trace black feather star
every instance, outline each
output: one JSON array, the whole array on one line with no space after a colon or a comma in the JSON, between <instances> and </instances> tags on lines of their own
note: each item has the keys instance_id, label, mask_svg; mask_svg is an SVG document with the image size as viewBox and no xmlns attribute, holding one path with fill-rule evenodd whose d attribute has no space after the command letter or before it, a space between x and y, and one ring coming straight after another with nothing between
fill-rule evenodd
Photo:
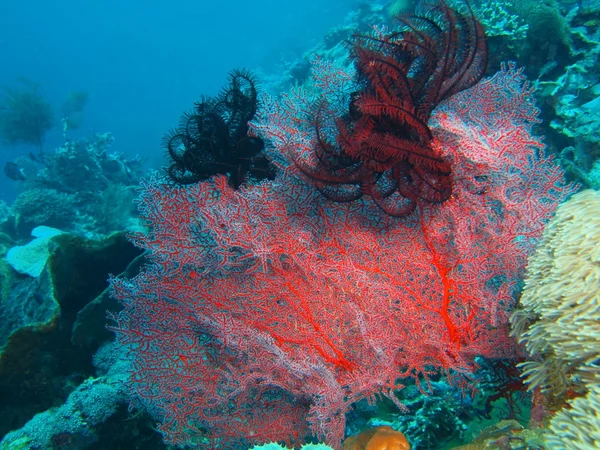
<instances>
[{"instance_id":1,"label":"black feather star","mask_svg":"<svg viewBox=\"0 0 600 450\"><path fill-rule=\"evenodd\" d=\"M235 71L230 74L229 85L215 98L204 98L196 104L191 112L183 114L178 127L167 134L162 140L172 164L167 169L167 175L177 184L193 184L207 179L218 174L228 175L229 184L236 190L247 180L249 175L256 179L274 179L275 169L262 153L264 143L262 139L248 135L248 122L252 120L258 108L258 96L255 79L252 74L246 71Z\"/></svg>"}]
</instances>

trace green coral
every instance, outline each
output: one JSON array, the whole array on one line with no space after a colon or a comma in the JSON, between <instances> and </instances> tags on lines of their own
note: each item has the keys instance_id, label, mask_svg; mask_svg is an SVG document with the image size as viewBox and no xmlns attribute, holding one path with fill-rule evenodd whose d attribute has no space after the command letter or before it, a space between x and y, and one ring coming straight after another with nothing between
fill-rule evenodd
<instances>
[{"instance_id":1,"label":"green coral","mask_svg":"<svg viewBox=\"0 0 600 450\"><path fill-rule=\"evenodd\" d=\"M4 95L0 100L0 139L5 145L30 144L42 149L46 132L53 127L53 113L51 105L42 97L39 85L20 79L22 86L18 88L6 87Z\"/></svg>"}]
</instances>

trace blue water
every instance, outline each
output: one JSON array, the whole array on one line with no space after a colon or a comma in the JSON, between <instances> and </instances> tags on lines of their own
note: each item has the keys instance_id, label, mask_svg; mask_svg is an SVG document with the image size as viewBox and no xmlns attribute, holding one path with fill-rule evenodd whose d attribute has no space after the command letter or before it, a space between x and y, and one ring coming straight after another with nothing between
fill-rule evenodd
<instances>
[{"instance_id":1,"label":"blue water","mask_svg":"<svg viewBox=\"0 0 600 450\"><path fill-rule=\"evenodd\" d=\"M87 91L89 95L82 126L71 135L75 138L89 136L96 132L112 132L116 140L112 150L147 156L149 166L160 167L162 158L161 137L202 94L213 95L220 89L229 71L235 68L261 69L266 72L275 72L282 61L290 61L308 49L332 26L340 23L344 16L358 2L345 0L306 0L301 2L289 0L217 1L179 0L175 2L127 0L27 0L16 2L5 0L0 3L0 86L14 86L20 76L41 84L44 96L57 111L67 95L74 91ZM0 168L7 161L31 151L32 147L0 147ZM63 143L58 117L57 126L47 134L45 148L50 150ZM10 201L14 196L14 183L2 176L0 182L0 200Z\"/></svg>"}]
</instances>

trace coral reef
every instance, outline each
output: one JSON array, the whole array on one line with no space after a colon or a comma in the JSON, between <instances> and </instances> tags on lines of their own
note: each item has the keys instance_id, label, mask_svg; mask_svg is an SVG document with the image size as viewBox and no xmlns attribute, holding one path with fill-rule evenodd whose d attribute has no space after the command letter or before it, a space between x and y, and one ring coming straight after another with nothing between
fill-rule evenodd
<instances>
[{"instance_id":1,"label":"coral reef","mask_svg":"<svg viewBox=\"0 0 600 450\"><path fill-rule=\"evenodd\" d=\"M468 444L456 447L452 447L452 450L510 450L514 449L543 450L546 448L544 438L545 432L540 429L530 430L525 428L516 421L512 420L504 420L482 430L478 437ZM550 447L553 449L562 447Z\"/></svg>"},{"instance_id":2,"label":"coral reef","mask_svg":"<svg viewBox=\"0 0 600 450\"><path fill-rule=\"evenodd\" d=\"M293 450L279 444L275 443L268 443L266 444L253 446L251 450ZM324 444L305 444L298 448L301 450L333 450L332 448Z\"/></svg>"},{"instance_id":3,"label":"coral reef","mask_svg":"<svg viewBox=\"0 0 600 450\"><path fill-rule=\"evenodd\" d=\"M549 449L570 448L576 449L589 450L596 449L600 440L600 419L599 415L600 407L600 386L597 384L589 387L589 391L585 397L577 398L570 402L568 406L559 412L553 417L549 427L549 433L545 435L545 443Z\"/></svg>"},{"instance_id":4,"label":"coral reef","mask_svg":"<svg viewBox=\"0 0 600 450\"><path fill-rule=\"evenodd\" d=\"M552 103L552 118L549 125L552 131L551 136L556 143L562 161L566 169L571 176L588 188L599 188L600 184L597 172L594 167L600 160L600 141L598 137L600 132L600 85L597 84L598 74L584 63L578 63L566 68L565 73L555 80L540 83L540 96L555 99Z\"/></svg>"},{"instance_id":5,"label":"coral reef","mask_svg":"<svg viewBox=\"0 0 600 450\"><path fill-rule=\"evenodd\" d=\"M134 203L135 191L142 173L143 160L138 157L130 159L119 153L109 152L114 139L110 133L96 135L92 138L68 142L53 152L46 152L43 160L20 158L17 161L27 177L19 184L20 192L7 215L7 222L2 225L4 230L15 238L22 239L27 238L34 227L44 225L93 238L124 229L138 229L140 226L136 219Z\"/></svg>"},{"instance_id":6,"label":"coral reef","mask_svg":"<svg viewBox=\"0 0 600 450\"><path fill-rule=\"evenodd\" d=\"M546 137L551 152L561 157L571 179L594 189L598 184L598 143L600 116L597 103L600 68L597 63L600 50L600 23L597 19L600 9L598 1L576 2L572 0L535 2L530 0L521 0L509 3L493 0L473 0L472 4L476 17L482 24L488 37L489 54L488 75L496 72L505 61L517 61L531 79L536 80L538 104L542 109L544 121L539 128ZM312 93L315 86L307 77L307 62L316 56L341 68L348 73L352 72L347 65L348 47L346 43L353 35L365 33L373 25L388 24L389 19L386 8L375 3L362 6L349 14L343 24L333 28L326 38L297 60L287 62L284 75L275 77L267 75L261 77L269 93L278 94L284 90L283 85L301 86ZM399 1L405 12L414 10L413 1ZM459 0L448 3L452 6L463 9L465 3Z\"/></svg>"},{"instance_id":7,"label":"coral reef","mask_svg":"<svg viewBox=\"0 0 600 450\"><path fill-rule=\"evenodd\" d=\"M514 49L516 45L526 39L529 27L523 18L519 15L508 11L508 5L503 2L495 0L483 0L473 2L473 8L476 16L483 26L488 39L492 39L500 37L507 38L502 40L502 47Z\"/></svg>"},{"instance_id":8,"label":"coral reef","mask_svg":"<svg viewBox=\"0 0 600 450\"><path fill-rule=\"evenodd\" d=\"M50 257L40 276L36 278L19 274L2 259L0 266L0 315L3 319L0 323L0 413L3 419L0 423L0 436L23 425L35 414L46 410L65 399L76 386L93 373L91 356L101 343L112 338L103 328L88 325L105 321L106 309L119 310L116 302L104 303L105 309L95 310L99 317L79 316L80 312L106 290L108 273L121 273L140 254L120 232L100 241L91 241L65 234L54 236L50 242ZM89 326L77 324L82 321ZM88 339L82 339L85 332ZM81 341L87 344L80 346Z\"/></svg>"},{"instance_id":9,"label":"coral reef","mask_svg":"<svg viewBox=\"0 0 600 450\"><path fill-rule=\"evenodd\" d=\"M25 191L18 195L11 208L11 214L14 215L14 232L17 237L22 238L29 236L34 228L38 226L46 226L61 229L69 229L75 221L76 213L76 200L75 195L48 188L34 188Z\"/></svg>"},{"instance_id":10,"label":"coral reef","mask_svg":"<svg viewBox=\"0 0 600 450\"><path fill-rule=\"evenodd\" d=\"M569 24L567 18L563 15L558 1L554 0L537 1L527 0L517 0L508 4L508 8L516 13L527 25L525 45L520 46L518 63L527 68L527 74L533 78L548 77L553 73L559 75L566 65L571 62L570 52L572 45Z\"/></svg>"},{"instance_id":11,"label":"coral reef","mask_svg":"<svg viewBox=\"0 0 600 450\"><path fill-rule=\"evenodd\" d=\"M43 167L27 164L23 160L24 169L29 176L24 188L27 189L30 185L56 189L61 192L77 193L91 191L104 190L110 185L128 185L135 184L139 178L143 161L140 157L129 159L123 154L109 151L114 141L112 133L105 133L77 141L70 141L45 156Z\"/></svg>"},{"instance_id":12,"label":"coral reef","mask_svg":"<svg viewBox=\"0 0 600 450\"><path fill-rule=\"evenodd\" d=\"M5 435L0 442L0 450L30 450L47 449L64 450L110 448L124 450L141 446L147 450L161 450L165 448L157 434L149 432L152 424L147 415L138 411L134 417L128 417L127 408L128 394L122 379L126 376L125 357L115 358L119 353L112 344L105 344L94 356L94 366L98 376L88 378L71 391L64 403L37 414L22 427Z\"/></svg>"},{"instance_id":13,"label":"coral reef","mask_svg":"<svg viewBox=\"0 0 600 450\"><path fill-rule=\"evenodd\" d=\"M35 415L32 419L19 430L8 433L0 443L0 450L11 450L17 443L25 449L35 449L39 448L48 449L56 448L65 449L85 449L98 442L99 438L95 430L117 412L118 408L126 405L127 395L123 382L117 374L109 373L107 376L87 379L74 390L60 407L48 410Z\"/></svg>"},{"instance_id":14,"label":"coral reef","mask_svg":"<svg viewBox=\"0 0 600 450\"><path fill-rule=\"evenodd\" d=\"M460 438L467 427L467 421L471 419L467 410L474 410L470 397L462 392L460 387L452 386L451 380L432 381L428 392L424 393L419 390L417 386L409 386L400 393L400 397L407 410L397 412L387 421L378 417L370 420L369 425L390 424L394 429L403 430L414 450L421 450L434 447L440 447L452 439Z\"/></svg>"},{"instance_id":15,"label":"coral reef","mask_svg":"<svg viewBox=\"0 0 600 450\"><path fill-rule=\"evenodd\" d=\"M6 255L6 261L19 273L28 275L35 278L40 275L50 255L49 245L52 237L62 233L60 230L43 226L39 226L32 230L32 236L34 239L24 246L16 246L9 249Z\"/></svg>"},{"instance_id":16,"label":"coral reef","mask_svg":"<svg viewBox=\"0 0 600 450\"><path fill-rule=\"evenodd\" d=\"M372 31L373 25L380 24L387 24L390 20L386 11L386 5L375 2L365 2L359 4L356 9L348 13L342 24L332 27L325 35L322 40L318 41L314 47L305 51L301 56L293 60L287 60L283 59L277 73L271 73L257 72L260 79L263 90L271 95L278 95L291 89L301 87L311 89L311 81L309 75L311 62L316 56L325 60L339 62L343 61L351 66L348 60L349 53L347 43L357 33L368 33Z\"/></svg>"},{"instance_id":17,"label":"coral reef","mask_svg":"<svg viewBox=\"0 0 600 450\"><path fill-rule=\"evenodd\" d=\"M188 345L197 338L221 372L212 372L207 385L224 374L238 384L233 403L249 401L224 419L246 420L243 409L265 400L267 415L276 403L292 406L276 417L282 435L298 442L311 431L291 410L301 411L303 421L310 404L317 409L332 401L331 385L339 381L333 375L320 391L321 396L289 395L270 387L285 384L252 366L242 374L226 372L240 366L234 333L214 333L215 322L222 327L238 325L257 305L263 305L251 294L260 290L245 278L280 268L289 283L271 283L279 294L310 283L315 300L327 304L330 298L338 302L322 314L325 318L339 303L376 290L382 295L394 295L393 287L382 292L379 286L399 259L407 267L415 263L400 253L391 263L378 245L389 236L389 227L374 241L369 233L356 245L364 254L378 253L376 261L350 255L349 237L358 227L384 223L394 227L360 199L352 205L334 206L311 195L289 166L291 152L303 148L303 137L312 142L313 162L343 171L354 167L331 157L331 149L355 150L337 137L361 141L360 119L373 120L378 128L365 139L371 147L355 166L379 165L388 156L381 142L388 124L402 137L437 152L437 142L459 146L471 162L481 160L474 148L534 145L533 159L542 154L538 140L525 144L527 135L509 134L501 121L490 123L476 119L487 114L477 101L462 95L428 113L418 101L401 116L421 117L434 140L421 139L406 119L393 122L383 110L365 114L370 100L389 100L386 91L406 87L397 78L407 74L411 90L426 68L387 42L396 38L385 26L397 28L396 15L419 15L412 0L362 2L341 24L331 29L315 47L293 61L281 60L278 74L261 74L261 89L276 94L287 91L281 100L256 97L256 79L250 85L232 75L231 84L217 98L203 98L165 141L179 183L204 181L217 174L228 174L229 186L242 190L233 209L223 209L205 231L207 212L191 229L184 256L171 252L151 254L149 262L119 235L97 244L68 235L50 240L48 265L42 269L48 254L28 260L14 253L0 261L0 450L128 448L166 449L154 419L164 417L152 401L135 401L133 413L127 411L125 387L122 383L133 369L124 362L133 348L106 344L115 337L105 328L107 310L115 313L133 304L120 305L105 286L107 273L120 273L131 281L145 266L180 258L181 267L167 271L174 283L157 294L164 303L149 302L140 306L150 317L158 303L166 308L211 301L211 289L231 275L234 279L217 303L231 302L232 291L240 300L239 316L217 315L211 324L186 323L174 313L158 324L190 336L157 364L167 377L176 378L196 363ZM560 211L531 266L520 309L514 317L516 335L535 353L524 365L527 383L512 374L515 359L485 360L472 355L482 349L461 347L459 370L429 371L400 380L406 386L385 386L376 400L374 396L355 402L347 415L346 436L370 426L389 425L404 432L414 449L447 448L472 439L477 430L484 430L460 450L527 448L597 448L600 440L595 249L584 244L599 240L597 214L581 212L597 202L597 193L576 196L569 216ZM532 92L541 108L543 122L535 123L535 133L545 135L549 150L564 167L569 178L588 188L600 189L600 2L596 0L471 0L475 19L484 26L490 56L487 75L502 67L502 61L518 61L536 88L520 96L512 84L504 92L532 105ZM72 142L70 131L79 127L88 94L74 91L59 110L65 144L55 151L19 159L14 166L19 197L12 208L0 201L0 255L26 243L33 228L43 224L57 226L70 233L96 238L118 229L142 229L131 204L142 172L142 160L111 151L113 137L108 133ZM53 126L52 107L44 99L38 85L27 82L7 90L0 101L0 141L5 145L26 144L42 149L46 132ZM301 383L327 372L326 363L299 372L296 360L284 351L301 344L289 341L298 333L299 320L275 334L275 347L266 334L276 326L252 317L262 325L245 339L269 348L265 360L277 354ZM450 176L469 186L467 198L482 198L511 178L488 178L487 168L499 166L491 157ZM297 186L278 210L297 218L305 213L312 222L307 229L271 227L273 212L264 214L282 179ZM181 422L194 430L193 442L204 448L215 430L203 422L199 426L192 406L182 408L176 397L183 392L193 399L204 379L188 392L185 386L173 387L170 408L181 408ZM386 331L386 317L367 322L376 313L369 308L360 321L355 310L337 328L375 326L380 332L370 341L372 367L378 365L387 348L380 343ZM504 296L495 310L488 303L485 310L502 321L520 288L519 276L492 276L487 287ZM391 66L395 75L378 79L369 72L375 52L388 56L379 66L391 62L391 53L407 56L414 67L405 73ZM420 153L399 163L413 164L412 171L399 172L408 194L425 194L425 209L431 196L414 184L414 160L417 170L427 153ZM426 12L431 24L412 23L413 38L437 23L441 34L448 31L447 18ZM234 233L238 237L225 253L216 252L191 270L198 247L224 249ZM250 138L244 122L255 106L271 112L270 122L256 119ZM339 196L340 178L312 181L333 199ZM284 171L273 185L264 182L249 189L244 184L274 177L265 155ZM222 180L212 199L205 201L209 210L231 193ZM319 221L355 219L337 235ZM459 10L459 17L471 17L463 0L449 0L446 4ZM528 229L508 243L531 248ZM331 284L335 273L343 270L346 280L334 279L341 288L330 294L324 280ZM320 348L331 359L340 356L327 351L340 347L338 342L320 342ZM204 143L226 149L198 158ZM280 310L282 301L294 302L282 294L264 308ZM281 250L291 248L273 233L299 243L296 253ZM308 266L322 268L321 275L312 279L301 268ZM220 257L223 264L232 264L233 275L214 269ZM456 364L453 343L446 349L446 365ZM233 104L251 107L236 122ZM249 426L249 435L263 442L261 427ZM492 200L491 210L504 218L503 204ZM405 338L408 353L425 344ZM305 444L303 450L332 449L324 444ZM355 360L338 358L337 372ZM236 214L249 214L247 223L229 219ZM460 395L476 385L480 392L473 397ZM323 251L316 243L322 237L332 244ZM221 386L209 401L231 392ZM275 442L254 449L282 450ZM462 346L466 338L454 328L455 340ZM438 173L429 178L438 187L444 178ZM435 222L442 232L454 226L442 221ZM519 421L502 421L487 428L500 418L518 416ZM323 417L308 414L311 427ZM153 238L168 240L168 228ZM546 214L535 208L529 210L529 217ZM378 183L390 181L374 170ZM151 395L164 394L154 383ZM479 124L471 135L465 125ZM522 428L531 412L530 430ZM434 162L455 164L454 157ZM422 225L411 221L409 233ZM469 215L457 215L456 221L469 220ZM444 328L451 343L452 326ZM344 383L344 395L355 392ZM161 347L159 338L146 345ZM504 200L521 201L514 193ZM188 214L176 217L191 224ZM185 287L187 296L173 294ZM288 316L274 315L278 324ZM431 277L419 285L431 287ZM304 170L306 180L316 173ZM297 124L306 118L306 130ZM558 298L559 289L570 297Z\"/></svg>"}]
</instances>

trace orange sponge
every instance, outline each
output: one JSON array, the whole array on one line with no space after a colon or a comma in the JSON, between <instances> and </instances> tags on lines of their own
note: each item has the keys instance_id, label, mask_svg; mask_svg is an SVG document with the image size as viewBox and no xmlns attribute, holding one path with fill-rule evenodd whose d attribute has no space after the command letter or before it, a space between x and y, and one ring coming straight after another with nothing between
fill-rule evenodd
<instances>
[{"instance_id":1,"label":"orange sponge","mask_svg":"<svg viewBox=\"0 0 600 450\"><path fill-rule=\"evenodd\" d=\"M410 450L410 445L404 434L388 426L380 426L365 430L355 436L348 437L343 443L343 450Z\"/></svg>"}]
</instances>

